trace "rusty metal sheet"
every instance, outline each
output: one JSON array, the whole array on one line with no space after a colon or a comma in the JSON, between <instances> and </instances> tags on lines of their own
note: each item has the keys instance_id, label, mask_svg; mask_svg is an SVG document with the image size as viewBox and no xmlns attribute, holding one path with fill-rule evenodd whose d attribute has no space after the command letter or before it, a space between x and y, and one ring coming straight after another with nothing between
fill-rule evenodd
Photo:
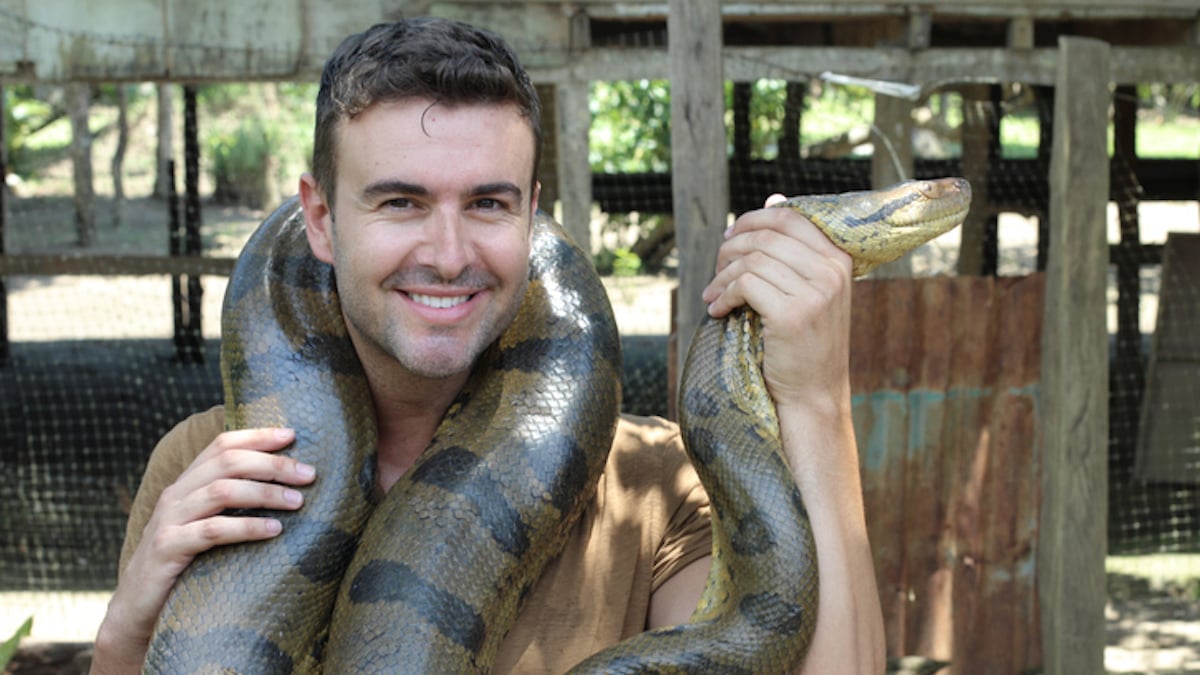
<instances>
[{"instance_id":1,"label":"rusty metal sheet","mask_svg":"<svg viewBox=\"0 0 1200 675\"><path fill-rule=\"evenodd\" d=\"M854 288L851 357L854 414L864 483L864 493L890 655L915 654L952 662L952 673L1018 672L1041 665L1035 564L1040 489L1037 439L1038 391L1044 280L1040 274L1026 277L947 277L858 281Z\"/></svg>"}]
</instances>

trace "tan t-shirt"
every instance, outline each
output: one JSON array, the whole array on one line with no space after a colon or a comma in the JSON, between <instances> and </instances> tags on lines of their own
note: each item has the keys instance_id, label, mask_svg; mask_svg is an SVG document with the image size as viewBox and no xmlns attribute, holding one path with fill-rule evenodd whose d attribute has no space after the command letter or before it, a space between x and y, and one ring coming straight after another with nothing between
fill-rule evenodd
<instances>
[{"instance_id":1,"label":"tan t-shirt","mask_svg":"<svg viewBox=\"0 0 1200 675\"><path fill-rule=\"evenodd\" d=\"M622 416L610 456L595 496L568 541L563 554L549 565L501 646L495 665L498 673L560 673L599 650L644 630L650 595L667 579L690 563L711 553L708 499L683 450L677 426L659 418ZM161 493L223 429L223 408L216 407L185 419L163 438L153 452L131 510L119 568L122 575Z\"/></svg>"}]
</instances>

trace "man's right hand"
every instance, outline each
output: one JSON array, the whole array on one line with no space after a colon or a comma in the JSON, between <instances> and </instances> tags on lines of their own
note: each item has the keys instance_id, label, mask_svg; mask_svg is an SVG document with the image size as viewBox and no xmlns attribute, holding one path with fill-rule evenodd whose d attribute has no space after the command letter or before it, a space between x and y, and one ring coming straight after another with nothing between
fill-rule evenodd
<instances>
[{"instance_id":1,"label":"man's right hand","mask_svg":"<svg viewBox=\"0 0 1200 675\"><path fill-rule=\"evenodd\" d=\"M276 518L223 515L230 509L297 510L304 500L300 492L292 487L310 484L316 475L312 467L276 453L294 441L294 431L286 429L252 429L221 433L168 488L162 493L110 601L106 615L96 637L92 673L140 672L156 620L174 583L197 554L219 545L267 539L278 535L282 527Z\"/></svg>"}]
</instances>

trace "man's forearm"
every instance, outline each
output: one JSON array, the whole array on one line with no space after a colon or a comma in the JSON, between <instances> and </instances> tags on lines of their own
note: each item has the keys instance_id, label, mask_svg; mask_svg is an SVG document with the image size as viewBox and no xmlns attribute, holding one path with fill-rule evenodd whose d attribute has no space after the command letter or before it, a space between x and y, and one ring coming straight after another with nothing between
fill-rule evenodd
<instances>
[{"instance_id":1,"label":"man's forearm","mask_svg":"<svg viewBox=\"0 0 1200 675\"><path fill-rule=\"evenodd\" d=\"M880 673L884 670L886 649L881 609L866 526L857 452L848 404L835 404L824 410L810 408L779 411L785 449L809 514L816 543L820 579L818 621L812 644L801 673Z\"/></svg>"}]
</instances>

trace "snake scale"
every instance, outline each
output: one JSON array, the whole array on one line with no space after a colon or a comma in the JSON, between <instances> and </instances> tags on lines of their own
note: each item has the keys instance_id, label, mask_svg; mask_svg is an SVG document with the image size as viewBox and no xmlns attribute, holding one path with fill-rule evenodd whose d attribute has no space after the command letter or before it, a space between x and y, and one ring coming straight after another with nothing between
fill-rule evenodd
<instances>
[{"instance_id":1,"label":"snake scale","mask_svg":"<svg viewBox=\"0 0 1200 675\"><path fill-rule=\"evenodd\" d=\"M210 672L486 672L524 596L559 549L593 491L613 438L620 399L620 347L611 308L590 261L547 216L535 218L528 290L515 322L483 356L419 462L381 499L374 497L374 412L364 377L342 322L331 269L310 256L295 198L268 217L245 246L229 283L223 314L222 368L228 428L287 425L298 430L290 455L317 466L318 477L299 512L272 514L283 521L283 534L271 540L218 548L197 557L176 583L155 627L144 670L155 673ZM753 311L740 308L721 320L704 319L691 344L680 390L680 423L688 453L712 500L714 562L700 603L689 624L641 634L590 657L572 672L791 672L804 658L816 621L818 577L815 546L802 499L782 455L778 424L761 373L761 323ZM955 178L903 183L884 190L793 198L779 205L802 212L853 257L856 277L961 223L970 203L970 185Z\"/></svg>"}]
</instances>

